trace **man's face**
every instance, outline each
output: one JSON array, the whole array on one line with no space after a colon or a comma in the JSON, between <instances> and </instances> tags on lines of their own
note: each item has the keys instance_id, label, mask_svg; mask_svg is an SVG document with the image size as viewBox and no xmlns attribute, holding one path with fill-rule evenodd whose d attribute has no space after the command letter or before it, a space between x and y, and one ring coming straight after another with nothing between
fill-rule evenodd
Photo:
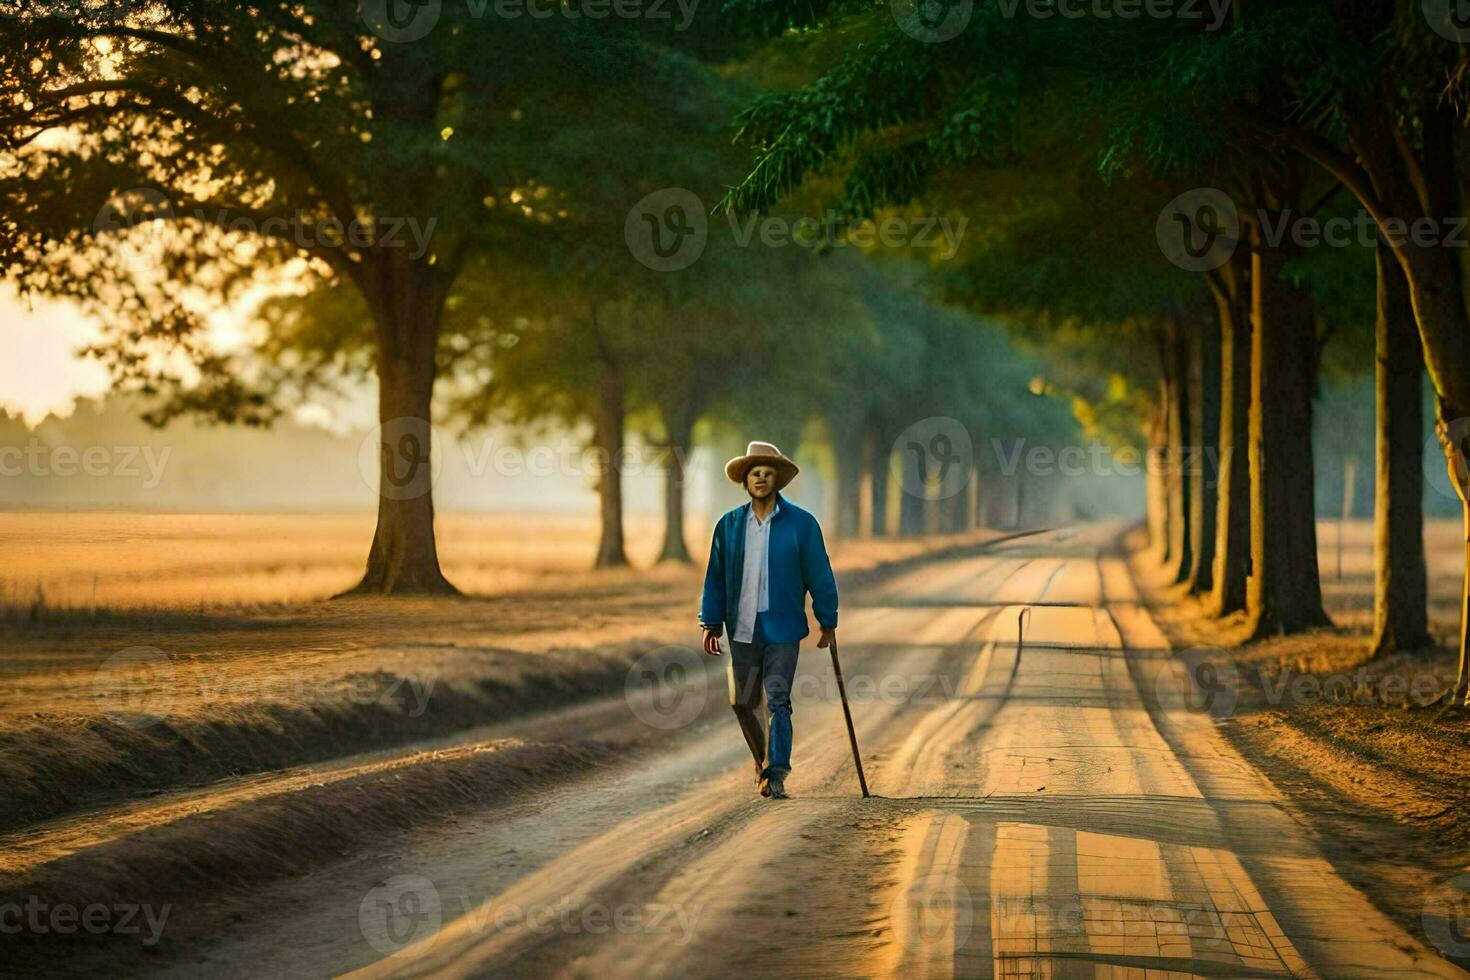
<instances>
[{"instance_id":1,"label":"man's face","mask_svg":"<svg viewBox=\"0 0 1470 980\"><path fill-rule=\"evenodd\" d=\"M771 496L776 491L777 472L776 468L770 465L758 464L747 471L745 482L746 489L753 500L763 500Z\"/></svg>"}]
</instances>

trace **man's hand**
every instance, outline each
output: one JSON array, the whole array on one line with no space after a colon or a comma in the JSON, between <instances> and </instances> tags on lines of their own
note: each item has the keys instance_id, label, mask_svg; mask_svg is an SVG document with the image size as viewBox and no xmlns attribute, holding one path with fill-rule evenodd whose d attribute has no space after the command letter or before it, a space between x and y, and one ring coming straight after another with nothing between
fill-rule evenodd
<instances>
[{"instance_id":1,"label":"man's hand","mask_svg":"<svg viewBox=\"0 0 1470 980\"><path fill-rule=\"evenodd\" d=\"M820 637L817 643L817 648L824 648L835 645L836 641L835 629L830 629L822 628L820 632Z\"/></svg>"},{"instance_id":2,"label":"man's hand","mask_svg":"<svg viewBox=\"0 0 1470 980\"><path fill-rule=\"evenodd\" d=\"M705 628L703 639L703 648L706 653L713 656L718 656L722 653L719 635L713 631Z\"/></svg>"}]
</instances>

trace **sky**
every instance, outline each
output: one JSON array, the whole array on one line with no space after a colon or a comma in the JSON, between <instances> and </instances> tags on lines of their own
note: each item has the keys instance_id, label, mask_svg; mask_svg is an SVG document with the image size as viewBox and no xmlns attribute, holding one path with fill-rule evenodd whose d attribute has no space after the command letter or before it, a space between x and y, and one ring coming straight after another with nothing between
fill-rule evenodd
<instances>
[{"instance_id":1,"label":"sky","mask_svg":"<svg viewBox=\"0 0 1470 980\"><path fill-rule=\"evenodd\" d=\"M135 419L116 419L100 429L84 415L73 416L79 399L104 395L110 386L106 368L76 351L101 336L100 328L73 303L43 298L21 300L11 285L0 280L0 407L19 417L32 432L8 433L1 444L84 444L99 439L109 447L120 440L159 460L157 474L139 468L133 479L104 473L95 479L61 479L50 473L25 473L0 481L0 507L123 507L148 510L272 509L360 509L374 505L375 467L361 461L364 434L375 425L376 401L370 385L340 403L299 405L291 414L301 428L279 427L270 430L214 429L201 433L184 423L154 432ZM510 433L498 430L461 437L447 431L439 456L443 470L435 495L448 509L477 510L510 508L587 510L596 506L592 477L579 455L585 435L557 434L531 438L521 450ZM624 475L629 509L653 511L662 506L662 457L649 454ZM250 312L260 297L247 295L233 308L210 316L209 337L216 349L240 346L248 336ZM289 483L255 475L277 472L282 465L296 466L303 476ZM691 497L702 502L709 474L692 472ZM701 469L712 468L706 453L698 458Z\"/></svg>"},{"instance_id":2,"label":"sky","mask_svg":"<svg viewBox=\"0 0 1470 980\"><path fill-rule=\"evenodd\" d=\"M107 372L101 364L73 353L99 336L97 328L72 304L39 298L28 305L8 286L0 287L0 407L23 416L28 425L36 425L48 414L69 416L76 398L100 395L109 387Z\"/></svg>"},{"instance_id":3,"label":"sky","mask_svg":"<svg viewBox=\"0 0 1470 980\"><path fill-rule=\"evenodd\" d=\"M111 385L103 364L76 351L102 336L99 327L73 302L43 297L23 299L9 283L0 280L0 408L20 416L32 429L48 415L64 418L71 416L77 398L101 396ZM336 431L373 425L375 402L372 391L366 389L348 403L302 405L291 414L300 423ZM248 338L251 312L269 290L264 288L245 293L235 305L209 314L208 336L212 346L221 352L241 348Z\"/></svg>"}]
</instances>

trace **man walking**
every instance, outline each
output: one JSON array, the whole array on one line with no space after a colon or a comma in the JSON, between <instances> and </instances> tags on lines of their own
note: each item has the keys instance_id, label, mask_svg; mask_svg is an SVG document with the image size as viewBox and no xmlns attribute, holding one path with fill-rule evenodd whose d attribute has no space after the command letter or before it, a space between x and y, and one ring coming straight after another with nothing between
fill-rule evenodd
<instances>
[{"instance_id":1,"label":"man walking","mask_svg":"<svg viewBox=\"0 0 1470 980\"><path fill-rule=\"evenodd\" d=\"M728 461L725 475L745 488L751 500L723 515L714 529L700 612L706 654L721 655L720 635L729 625L731 654L728 664L729 698L755 762L757 788L762 796L785 798L784 780L790 769L792 734L790 697L796 669L799 641L810 633L806 613L806 594L811 593L813 612L821 629L818 648L834 644L839 600L835 581L817 518L783 498L779 492L798 474L798 467L770 443L752 441L744 455ZM767 709L769 735L758 714L763 691Z\"/></svg>"}]
</instances>

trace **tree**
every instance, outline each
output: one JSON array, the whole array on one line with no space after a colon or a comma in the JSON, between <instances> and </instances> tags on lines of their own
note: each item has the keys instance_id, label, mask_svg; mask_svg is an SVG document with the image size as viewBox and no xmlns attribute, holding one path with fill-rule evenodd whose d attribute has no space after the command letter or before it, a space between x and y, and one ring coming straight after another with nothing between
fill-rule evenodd
<instances>
[{"instance_id":1,"label":"tree","mask_svg":"<svg viewBox=\"0 0 1470 980\"><path fill-rule=\"evenodd\" d=\"M584 460L592 460L591 478L599 500L599 540L593 566L600 568L627 565L623 527L623 478L627 417L638 402L634 379L639 367L658 355L655 330L650 330L644 312L651 304L648 296L618 282L608 258L597 249L571 245L560 251L543 240L541 253L529 255L525 265L501 266L494 274L514 279L513 298L502 319L479 321L461 370L484 382L459 386L449 404L451 418L470 429L501 421L536 434L554 425L590 433Z\"/></svg>"},{"instance_id":2,"label":"tree","mask_svg":"<svg viewBox=\"0 0 1470 980\"><path fill-rule=\"evenodd\" d=\"M1423 354L1403 272L1386 245L1381 242L1376 250L1377 289L1375 397L1376 408L1374 532L1374 614L1371 650L1375 656L1430 646L1427 622L1427 573L1423 539L1422 398Z\"/></svg>"},{"instance_id":3,"label":"tree","mask_svg":"<svg viewBox=\"0 0 1470 980\"><path fill-rule=\"evenodd\" d=\"M1344 0L1322 5L1321 17L1345 52L1370 69L1335 75L1318 74L1305 79L1305 93L1325 108L1313 125L1297 125L1283 130L1284 141L1338 178L1369 211L1402 270L1436 400L1437 429L1451 481L1461 500L1465 531L1465 571L1462 581L1459 667L1449 697L1470 703L1470 434L1470 317L1462 290L1461 260L1456 249L1445 247L1443 236L1460 212L1461 181L1453 144L1453 128L1464 118L1466 84L1470 81L1458 46L1443 34L1453 23L1432 24L1416 7ZM1409 229L1436 229L1427 239ZM1333 136L1344 131L1346 149Z\"/></svg>"},{"instance_id":4,"label":"tree","mask_svg":"<svg viewBox=\"0 0 1470 980\"><path fill-rule=\"evenodd\" d=\"M1321 377L1333 388L1325 393L1315 439L1319 458L1319 482L1331 493L1348 468L1374 457L1374 626L1370 650L1377 654L1424 647L1430 642L1427 630L1427 588L1423 533L1423 358L1402 273L1385 244L1371 236L1371 224L1363 223L1361 207L1349 194L1334 194L1327 220L1351 221L1369 235L1313 250L1299 270L1312 287L1319 317L1332 325L1331 342L1323 347ZM1367 390L1361 382L1371 371Z\"/></svg>"},{"instance_id":5,"label":"tree","mask_svg":"<svg viewBox=\"0 0 1470 980\"><path fill-rule=\"evenodd\" d=\"M1133 211L1110 208L1095 177L1084 193L1078 157L1105 144L1094 85L1077 81L1079 70L1130 72L1139 52L1176 28L1128 24L1128 30L1083 30L1063 21L1018 26L996 9L978 9L969 30L943 44L917 45L898 28L884 31L859 19L846 59L795 92L764 97L743 115L741 137L757 151L748 177L725 197L726 208L761 208L806 182L840 180L839 209L864 215L883 205L914 200L954 207L956 199L987 232L984 258L971 263L988 273L971 278L999 280L987 272L997 254L1019 270L1011 279L1022 288L986 290L984 283L968 282L956 290L972 302L1025 307L1109 319L1097 312L1127 295L1111 309L1113 322L1158 310L1165 321L1179 313L1176 273L1145 279L1143 266L1125 267L1115 253L1136 254L1137 242L1151 242L1158 201ZM1175 424L1171 459L1174 541L1179 576L1203 578L1210 565L1190 560L1208 549L1185 546L1199 526L1184 519L1195 480L1180 475L1185 433ZM1166 392L1178 410L1196 397L1185 376L1176 371ZM1167 362L1189 346L1187 331L1168 337ZM992 211L1021 228L1021 237L995 233ZM1128 240L1128 220L1147 214L1146 235ZM1063 240L1067 252L1027 248L1028 240ZM782 6L795 24L822 13ZM1101 221L1076 221L1078 214L1101 216Z\"/></svg>"},{"instance_id":6,"label":"tree","mask_svg":"<svg viewBox=\"0 0 1470 980\"><path fill-rule=\"evenodd\" d=\"M1452 132L1464 118L1469 77L1463 59L1458 24L1416 3L1381 4L1365 0L1301 0L1239 14L1229 36L1198 43L1191 55L1167 65L1172 71L1189 70L1193 92L1207 91L1217 110L1212 121L1232 117L1239 125L1208 125L1196 142L1213 143L1222 134L1268 154L1295 152L1341 183L1368 212L1403 273L1436 401L1437 428L1451 481L1460 497L1466 524L1466 576L1462 584L1460 670L1451 695L1470 694L1470 477L1467 461L1470 408L1470 320L1462 290L1461 250L1445 246L1458 220L1462 178L1458 171Z\"/></svg>"},{"instance_id":7,"label":"tree","mask_svg":"<svg viewBox=\"0 0 1470 980\"><path fill-rule=\"evenodd\" d=\"M0 180L8 202L0 261L22 288L76 297L107 322L108 340L99 350L123 381L164 398L155 418L196 411L224 421L267 424L281 411L278 397L291 365L278 363L256 373L209 350L194 293L225 303L276 271L298 289L338 297L370 337L381 419L378 522L359 593L441 593L454 591L440 570L434 538L429 425L443 318L477 262L514 253L579 207L589 144L614 162L639 161L648 129L685 123L696 133L716 117L713 76L685 58L651 45L637 30L574 19L482 16L462 5L444 5L432 30L412 39L336 0L218 4L154 0L118 15L83 6L73 18L24 13L0 22L0 68L11 83L0 104ZM158 374L163 355L183 356L194 369ZM139 244L142 254L118 247L119 238Z\"/></svg>"},{"instance_id":8,"label":"tree","mask_svg":"<svg viewBox=\"0 0 1470 980\"><path fill-rule=\"evenodd\" d=\"M1250 565L1250 530L1248 450L1248 434L1251 382L1250 350L1251 344L1248 298L1251 294L1249 254L1241 249L1206 276L1217 306L1217 321L1220 344L1220 392L1217 440L1218 458L1216 536L1207 610L1214 616L1225 616L1245 609L1247 575Z\"/></svg>"},{"instance_id":9,"label":"tree","mask_svg":"<svg viewBox=\"0 0 1470 980\"><path fill-rule=\"evenodd\" d=\"M755 412L798 420L835 403L836 373L870 333L850 287L856 272L851 263L815 255L794 242L775 249L755 240L742 247L735 236L712 228L707 248L695 265L657 278L660 300L652 304L642 326L651 337L651 353L637 365L632 381L642 400L655 409L659 437L669 453L665 479L665 537L659 560L689 561L683 537L683 462L693 450L695 426L704 420L727 421Z\"/></svg>"}]
</instances>

